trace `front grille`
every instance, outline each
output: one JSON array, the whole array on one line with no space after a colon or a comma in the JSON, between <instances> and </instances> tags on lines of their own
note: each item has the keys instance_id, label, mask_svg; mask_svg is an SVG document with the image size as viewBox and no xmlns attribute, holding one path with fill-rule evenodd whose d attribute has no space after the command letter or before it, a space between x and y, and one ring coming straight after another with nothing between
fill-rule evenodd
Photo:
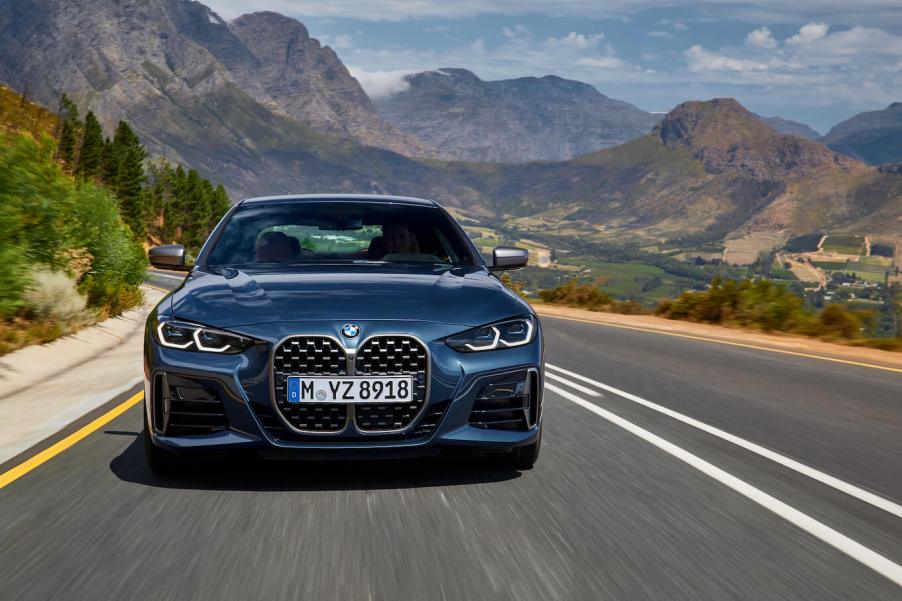
<instances>
[{"instance_id":1,"label":"front grille","mask_svg":"<svg viewBox=\"0 0 902 601\"><path fill-rule=\"evenodd\" d=\"M167 436L178 436L204 434L225 430L229 424L222 402L215 393L201 383L174 375L160 373L155 376L153 384L154 412L154 422L157 429Z\"/></svg>"},{"instance_id":2,"label":"front grille","mask_svg":"<svg viewBox=\"0 0 902 601\"><path fill-rule=\"evenodd\" d=\"M392 336L377 336L366 341L358 351L355 362L355 370L358 375L409 375L414 377L413 401L408 403L357 404L354 408L356 426L362 431L374 431L399 430L409 426L421 411L426 400L427 392L429 358L425 347L416 339L406 336Z\"/></svg>"},{"instance_id":3,"label":"front grille","mask_svg":"<svg viewBox=\"0 0 902 601\"><path fill-rule=\"evenodd\" d=\"M287 421L296 429L311 432L341 432L347 427L347 404L314 404L310 403L292 404L287 401L287 380L289 376L316 375L347 375L347 356L337 341L329 338L313 336L299 336L284 340L276 349L273 356L273 379L276 405Z\"/></svg>"}]
</instances>

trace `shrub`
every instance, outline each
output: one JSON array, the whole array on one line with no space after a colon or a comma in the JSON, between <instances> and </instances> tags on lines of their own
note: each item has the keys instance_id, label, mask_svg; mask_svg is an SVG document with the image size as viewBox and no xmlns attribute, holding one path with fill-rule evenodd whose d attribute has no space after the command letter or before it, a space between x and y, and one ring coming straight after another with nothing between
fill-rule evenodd
<instances>
[{"instance_id":1,"label":"shrub","mask_svg":"<svg viewBox=\"0 0 902 601\"><path fill-rule=\"evenodd\" d=\"M89 315L86 309L86 299L78 293L75 281L62 272L39 269L33 272L30 283L24 295L26 309L31 316L37 319L74 324L87 320Z\"/></svg>"},{"instance_id":2,"label":"shrub","mask_svg":"<svg viewBox=\"0 0 902 601\"><path fill-rule=\"evenodd\" d=\"M80 280L79 287L87 298L89 307L97 309L99 314L120 312L141 297L138 291L146 264L143 249L120 218L115 197L105 189L89 183L79 185L53 161L53 144L48 138L39 142L26 134L0 134L0 264L0 319L12 318L25 307L27 290L32 279L28 275L34 265L42 265L52 271L65 271Z\"/></svg>"},{"instance_id":3,"label":"shrub","mask_svg":"<svg viewBox=\"0 0 902 601\"><path fill-rule=\"evenodd\" d=\"M594 311L601 311L628 314L644 314L649 312L641 304L633 300L625 301L618 301L613 298L598 285L580 284L576 279L572 279L563 285L553 289L539 290L539 295L543 302L550 304L555 304L587 309Z\"/></svg>"},{"instance_id":4,"label":"shrub","mask_svg":"<svg viewBox=\"0 0 902 601\"><path fill-rule=\"evenodd\" d=\"M819 317L819 324L818 333L823 336L833 336L848 339L855 338L860 334L861 324L859 320L859 316L853 312L837 304L830 304L824 308Z\"/></svg>"}]
</instances>

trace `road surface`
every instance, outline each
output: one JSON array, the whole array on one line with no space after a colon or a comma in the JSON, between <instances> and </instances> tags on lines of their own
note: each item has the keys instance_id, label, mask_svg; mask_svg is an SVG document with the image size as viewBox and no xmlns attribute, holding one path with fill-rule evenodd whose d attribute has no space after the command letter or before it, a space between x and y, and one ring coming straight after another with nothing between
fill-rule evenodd
<instances>
[{"instance_id":1,"label":"road surface","mask_svg":"<svg viewBox=\"0 0 902 601\"><path fill-rule=\"evenodd\" d=\"M542 457L530 473L492 469L468 459L352 464L230 463L172 479L158 479L146 467L140 438L141 414L136 406L0 491L0 598L5 600L190 599L257 599L466 600L483 599L900 600L902 590L902 373L554 318L543 318L549 367ZM176 281L158 275L151 283L170 288Z\"/></svg>"}]
</instances>

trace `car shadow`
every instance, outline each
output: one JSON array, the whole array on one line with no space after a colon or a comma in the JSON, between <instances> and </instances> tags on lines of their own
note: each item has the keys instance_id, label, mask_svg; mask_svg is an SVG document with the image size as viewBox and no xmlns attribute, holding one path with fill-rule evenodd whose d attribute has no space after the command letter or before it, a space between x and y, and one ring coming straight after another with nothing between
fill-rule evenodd
<instances>
[{"instance_id":1,"label":"car shadow","mask_svg":"<svg viewBox=\"0 0 902 601\"><path fill-rule=\"evenodd\" d=\"M520 477L520 472L514 469L491 466L482 456L462 454L422 459L307 461L265 460L253 455L222 455L215 458L192 458L178 475L163 477L154 474L146 462L141 434L136 436L131 444L110 462L110 471L122 481L154 487L178 489L251 491L324 491L398 489L436 487L503 482Z\"/></svg>"}]
</instances>

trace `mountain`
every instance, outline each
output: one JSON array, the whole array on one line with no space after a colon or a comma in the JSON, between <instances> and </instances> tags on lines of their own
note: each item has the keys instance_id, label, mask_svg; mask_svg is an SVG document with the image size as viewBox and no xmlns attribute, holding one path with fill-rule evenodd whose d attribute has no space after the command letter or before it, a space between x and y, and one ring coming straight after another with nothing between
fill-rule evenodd
<instances>
[{"instance_id":1,"label":"mountain","mask_svg":"<svg viewBox=\"0 0 902 601\"><path fill-rule=\"evenodd\" d=\"M896 235L902 230L902 176L894 169L875 169L813 141L777 133L732 99L682 103L651 130L658 117L646 116L649 131L618 146L557 162L489 163L414 159L358 140L394 130L381 125L335 55L317 44L298 23L269 13L250 15L228 25L203 5L185 0L19 0L0 4L0 80L48 107L56 107L61 91L71 95L84 110L94 110L109 134L119 118L128 120L152 153L197 169L205 177L225 184L234 195L304 192L378 192L430 197L483 221L567 235L574 241L611 240L654 244L669 240L688 248L758 231L797 233L831 230ZM523 125L535 117L512 114L514 103L533 98L529 92L496 96L501 110L491 121L486 103L459 100L459 110L474 110L473 121L482 125L482 138L510 151L513 139L542 147ZM586 85L555 78L527 79L513 81L511 89L554 90L565 97L605 98ZM580 126L592 132L584 105L560 101L552 123ZM468 80L476 89L488 84L465 72L443 70L423 77ZM456 115L444 127L472 131L467 115ZM577 154L577 139L568 136L554 142ZM610 100L622 113L623 124L638 110ZM569 122L567 106L576 106Z\"/></svg>"},{"instance_id":2,"label":"mountain","mask_svg":"<svg viewBox=\"0 0 902 601\"><path fill-rule=\"evenodd\" d=\"M625 242L681 241L677 244L690 247L756 232L808 233L829 228L896 235L902 230L902 176L882 172L836 153L816 142L777 133L732 99L717 99L705 102L686 102L669 113L652 133L614 148L606 149L566 162L479 166L457 164L455 176L470 181L481 178L480 192L498 202L498 213L513 215L514 222L525 228L564 232L583 239L619 239Z\"/></svg>"},{"instance_id":3,"label":"mountain","mask_svg":"<svg viewBox=\"0 0 902 601\"><path fill-rule=\"evenodd\" d=\"M902 102L894 102L885 109L861 113L835 126L820 140L837 151L874 165L895 162L902 162Z\"/></svg>"},{"instance_id":4,"label":"mountain","mask_svg":"<svg viewBox=\"0 0 902 601\"><path fill-rule=\"evenodd\" d=\"M248 16L230 27L204 5L186 0L156 0L111 2L107 0L20 0L0 4L0 80L47 106L56 107L60 92L67 92L84 110L92 108L110 134L119 118L129 120L151 152L197 168L205 177L225 183L234 195L305 190L423 192L450 195L463 205L471 194L446 181L422 164L381 148L362 146L356 141L378 137L376 131L397 131L381 123L365 95L334 54L308 37L302 26L268 14ZM399 133L396 141L382 139L385 146L404 147L407 137ZM258 40L246 45L253 23L258 24ZM281 61L275 57L280 43L285 45Z\"/></svg>"},{"instance_id":5,"label":"mountain","mask_svg":"<svg viewBox=\"0 0 902 601\"><path fill-rule=\"evenodd\" d=\"M821 137L819 133L806 124L800 122L784 119L780 117L765 117L755 114L757 118L781 134L792 135L808 139L815 140Z\"/></svg>"},{"instance_id":6,"label":"mountain","mask_svg":"<svg viewBox=\"0 0 902 601\"><path fill-rule=\"evenodd\" d=\"M405 76L408 90L375 101L380 115L403 131L414 135L449 159L470 161L521 162L535 160L564 160L620 144L648 133L660 118L627 103L609 98L590 85L554 76L530 77L498 81L484 81L468 70L446 68Z\"/></svg>"}]
</instances>

